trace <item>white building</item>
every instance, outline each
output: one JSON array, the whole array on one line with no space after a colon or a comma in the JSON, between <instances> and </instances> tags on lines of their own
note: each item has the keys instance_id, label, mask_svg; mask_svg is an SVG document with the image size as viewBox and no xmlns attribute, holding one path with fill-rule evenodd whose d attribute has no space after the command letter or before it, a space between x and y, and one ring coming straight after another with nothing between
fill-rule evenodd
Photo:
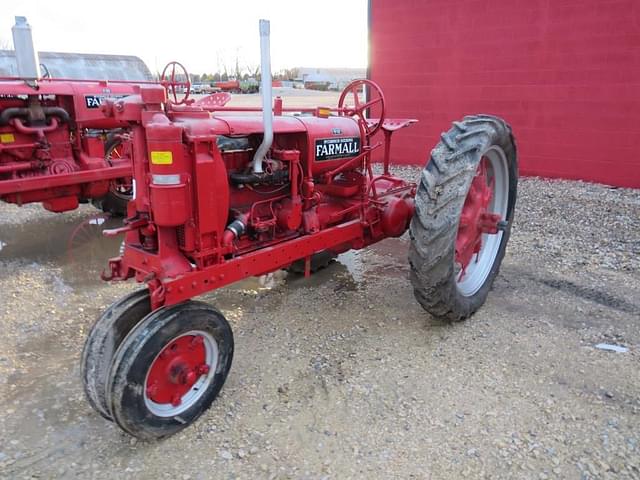
<instances>
[{"instance_id":1,"label":"white building","mask_svg":"<svg viewBox=\"0 0 640 480\"><path fill-rule=\"evenodd\" d=\"M299 76L296 80L305 83L313 83L320 84L327 83L329 89L336 90L342 90L351 80L362 78L366 78L366 68L313 68L303 67L299 69Z\"/></svg>"}]
</instances>

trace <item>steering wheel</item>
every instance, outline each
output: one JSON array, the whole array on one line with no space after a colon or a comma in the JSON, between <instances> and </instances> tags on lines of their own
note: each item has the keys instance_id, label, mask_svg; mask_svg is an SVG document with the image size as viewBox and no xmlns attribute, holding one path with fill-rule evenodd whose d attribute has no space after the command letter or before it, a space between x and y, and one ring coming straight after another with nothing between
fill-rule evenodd
<instances>
[{"instance_id":1,"label":"steering wheel","mask_svg":"<svg viewBox=\"0 0 640 480\"><path fill-rule=\"evenodd\" d=\"M338 108L342 115L346 115L356 117L363 126L366 133L369 137L373 136L381 127L385 118L385 101L383 93L381 89L375 82L365 79L359 79L353 81L346 86L340 96L338 104ZM359 91L362 86L367 86L369 89L369 100L364 103L360 102ZM376 118L367 111L379 104L380 113L375 121L370 121L366 118ZM353 98L353 106L349 105L345 106L351 94Z\"/></svg>"},{"instance_id":2,"label":"steering wheel","mask_svg":"<svg viewBox=\"0 0 640 480\"><path fill-rule=\"evenodd\" d=\"M167 93L171 93L173 100L169 99L172 103L177 105L184 104L190 96L191 88L190 77L185 67L180 63L175 61L171 61L164 68L161 76L160 83L167 89ZM177 87L184 86L185 90L183 95L178 101L178 94ZM176 81L176 69L178 69L178 75L183 74L187 81ZM169 78L166 77L170 70Z\"/></svg>"}]
</instances>

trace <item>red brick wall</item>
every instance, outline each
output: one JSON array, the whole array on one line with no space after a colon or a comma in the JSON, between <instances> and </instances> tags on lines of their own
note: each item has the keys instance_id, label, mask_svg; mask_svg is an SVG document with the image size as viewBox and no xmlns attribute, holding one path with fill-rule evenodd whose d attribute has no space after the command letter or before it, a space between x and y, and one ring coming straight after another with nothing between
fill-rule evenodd
<instances>
[{"instance_id":1,"label":"red brick wall","mask_svg":"<svg viewBox=\"0 0 640 480\"><path fill-rule=\"evenodd\" d=\"M621 186L640 187L640 0L370 0L370 30L371 44L370 77L381 85L386 96L389 117L416 117L420 123L396 134L392 150L395 160L401 163L424 163L430 150L452 121L471 113L491 113L504 117L513 127L519 147L521 174L586 180Z\"/></svg>"}]
</instances>

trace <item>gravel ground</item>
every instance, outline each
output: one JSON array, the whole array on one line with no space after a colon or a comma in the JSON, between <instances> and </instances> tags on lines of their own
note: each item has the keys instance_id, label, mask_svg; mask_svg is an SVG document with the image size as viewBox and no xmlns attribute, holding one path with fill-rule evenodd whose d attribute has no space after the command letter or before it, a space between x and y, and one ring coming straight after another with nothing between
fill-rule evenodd
<instances>
[{"instance_id":1,"label":"gravel ground","mask_svg":"<svg viewBox=\"0 0 640 480\"><path fill-rule=\"evenodd\" d=\"M84 399L79 374L79 359L84 338L95 317L112 301L136 287L132 284L105 285L95 279L106 257L117 251L118 243L100 239L94 232L104 226L90 206L60 216L44 212L38 205L21 208L0 204L0 406L0 476L7 478L156 478L197 479L220 478L435 478L601 479L640 478L640 192L581 183L522 179L514 228L503 269L485 306L468 322L448 326L432 319L414 301L408 279L407 238L387 240L364 251L342 255L341 260L308 280L277 275L266 284L251 279L203 297L221 308L233 326L236 342L234 365L220 397L196 424L168 440L150 443L137 442L92 411ZM627 353L606 352L593 347L601 342L626 346ZM404 167L399 173L416 178L417 170Z\"/></svg>"}]
</instances>

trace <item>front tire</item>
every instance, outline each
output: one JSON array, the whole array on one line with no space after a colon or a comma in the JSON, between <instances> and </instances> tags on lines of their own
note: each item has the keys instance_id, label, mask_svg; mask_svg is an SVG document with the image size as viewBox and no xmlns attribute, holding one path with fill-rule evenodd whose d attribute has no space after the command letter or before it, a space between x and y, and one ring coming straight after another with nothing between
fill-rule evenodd
<instances>
[{"instance_id":1,"label":"front tire","mask_svg":"<svg viewBox=\"0 0 640 480\"><path fill-rule=\"evenodd\" d=\"M231 366L234 348L232 331L227 321L219 311L204 303L193 301L156 310L143 319L129 334L120 346L112 364L107 394L114 420L123 430L136 437L147 440L161 438L174 434L196 420L212 403L222 388Z\"/></svg>"},{"instance_id":2,"label":"front tire","mask_svg":"<svg viewBox=\"0 0 640 480\"><path fill-rule=\"evenodd\" d=\"M81 370L85 394L92 408L107 420L114 421L106 398L107 384L112 361L119 346L132 329L151 311L150 298L148 289L142 289L129 294L110 305L95 322L88 335L83 349L81 363Z\"/></svg>"},{"instance_id":3,"label":"front tire","mask_svg":"<svg viewBox=\"0 0 640 480\"><path fill-rule=\"evenodd\" d=\"M466 116L462 122L455 122L450 130L442 135L442 141L433 149L430 160L423 171L415 199L416 209L410 227L411 245L409 255L412 282L416 299L434 317L449 321L459 321L467 318L483 305L499 270L510 234L516 200L518 171L516 146L511 129L502 119L487 115Z\"/></svg>"}]
</instances>

